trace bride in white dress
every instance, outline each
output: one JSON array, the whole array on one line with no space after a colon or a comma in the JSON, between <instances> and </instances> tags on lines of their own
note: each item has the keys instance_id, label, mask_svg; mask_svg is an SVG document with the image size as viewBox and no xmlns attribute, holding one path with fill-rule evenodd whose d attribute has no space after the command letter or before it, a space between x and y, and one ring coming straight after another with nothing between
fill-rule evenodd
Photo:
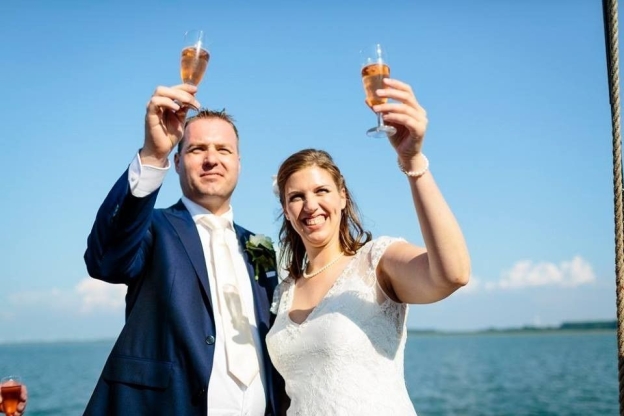
<instances>
[{"instance_id":1,"label":"bride in white dress","mask_svg":"<svg viewBox=\"0 0 624 416\"><path fill-rule=\"evenodd\" d=\"M461 230L428 169L428 161L421 151L427 123L425 111L418 103L409 85L397 80L385 79L385 88L378 94L396 101L372 107L374 111L383 113L385 121L398 129L390 141L398 156L399 167L406 175L426 247L417 247L400 238L382 237L372 239L371 234L363 229L344 179L328 153L308 148L292 155L279 168L277 182L284 220L280 232L282 256L289 274L277 291L272 309L277 317L267 336L267 344L273 364L285 380L287 393L291 401L287 415L375 415L416 415L405 385L403 362L406 337L407 304L430 303L444 299L469 281L470 260ZM381 189L377 191L381 201L384 193Z\"/></svg>"}]
</instances>

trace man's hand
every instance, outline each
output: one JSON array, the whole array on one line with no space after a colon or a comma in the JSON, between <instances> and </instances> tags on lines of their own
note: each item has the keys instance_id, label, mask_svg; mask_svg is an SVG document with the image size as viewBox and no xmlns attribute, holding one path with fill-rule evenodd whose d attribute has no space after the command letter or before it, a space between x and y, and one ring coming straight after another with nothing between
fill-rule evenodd
<instances>
[{"instance_id":1,"label":"man's hand","mask_svg":"<svg viewBox=\"0 0 624 416\"><path fill-rule=\"evenodd\" d=\"M194 97L198 87L187 84L183 84L172 87L158 86L147 104L145 123L145 138L143 147L140 153L142 163L158 166L165 166L170 153L177 145L183 136L186 114L190 108L200 109L200 104Z\"/></svg>"}]
</instances>

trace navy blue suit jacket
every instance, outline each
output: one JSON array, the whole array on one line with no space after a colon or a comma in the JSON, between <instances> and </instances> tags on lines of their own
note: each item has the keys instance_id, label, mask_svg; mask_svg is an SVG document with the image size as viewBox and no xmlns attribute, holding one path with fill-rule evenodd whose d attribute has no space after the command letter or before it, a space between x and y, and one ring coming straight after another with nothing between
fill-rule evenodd
<instances>
[{"instance_id":1,"label":"navy blue suit jacket","mask_svg":"<svg viewBox=\"0 0 624 416\"><path fill-rule=\"evenodd\" d=\"M84 414L89 415L207 415L207 390L214 358L215 327L206 264L198 232L190 214L181 201L166 209L154 209L158 191L143 198L136 198L130 193L126 171L115 184L100 208L88 240L85 261L90 276L107 282L127 285L125 324L108 358ZM276 274L269 278L265 269L256 281L252 262L244 251L251 282L266 372L267 415L280 414L283 407L283 380L271 365L264 340L274 317L269 310L277 280ZM238 241L243 246L252 233L235 224Z\"/></svg>"}]
</instances>

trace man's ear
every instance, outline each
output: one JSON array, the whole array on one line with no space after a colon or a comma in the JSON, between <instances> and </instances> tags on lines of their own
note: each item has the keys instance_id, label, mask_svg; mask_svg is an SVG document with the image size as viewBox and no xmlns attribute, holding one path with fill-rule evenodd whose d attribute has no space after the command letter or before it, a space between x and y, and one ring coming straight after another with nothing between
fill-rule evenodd
<instances>
[{"instance_id":1,"label":"man's ear","mask_svg":"<svg viewBox=\"0 0 624 416\"><path fill-rule=\"evenodd\" d=\"M174 164L176 172L179 173L179 167L180 157L179 153L176 152L174 156Z\"/></svg>"}]
</instances>

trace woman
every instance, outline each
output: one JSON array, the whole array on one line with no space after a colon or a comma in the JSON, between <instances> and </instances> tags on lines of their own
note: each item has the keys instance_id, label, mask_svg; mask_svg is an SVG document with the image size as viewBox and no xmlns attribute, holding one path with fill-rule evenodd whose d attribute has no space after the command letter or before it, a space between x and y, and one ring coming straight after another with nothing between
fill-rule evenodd
<instances>
[{"instance_id":1,"label":"woman","mask_svg":"<svg viewBox=\"0 0 624 416\"><path fill-rule=\"evenodd\" d=\"M399 168L406 174L426 247L417 247L399 238L381 237L374 239L362 227L345 181L328 153L308 148L292 155L280 166L276 179L284 217L280 232L283 257L289 275L278 289L273 309L277 318L267 337L269 352L274 365L286 381L286 390L291 400L288 415L414 415L415 411L406 390L403 371L403 359L406 335L407 304L431 303L443 299L468 282L470 271L469 255L460 229L428 169L428 161L421 151L427 123L425 111L418 103L409 85L397 80L385 79L385 87L377 93L396 102L374 106L373 111L382 113L385 121L398 129L390 141L398 156Z\"/></svg>"}]
</instances>

